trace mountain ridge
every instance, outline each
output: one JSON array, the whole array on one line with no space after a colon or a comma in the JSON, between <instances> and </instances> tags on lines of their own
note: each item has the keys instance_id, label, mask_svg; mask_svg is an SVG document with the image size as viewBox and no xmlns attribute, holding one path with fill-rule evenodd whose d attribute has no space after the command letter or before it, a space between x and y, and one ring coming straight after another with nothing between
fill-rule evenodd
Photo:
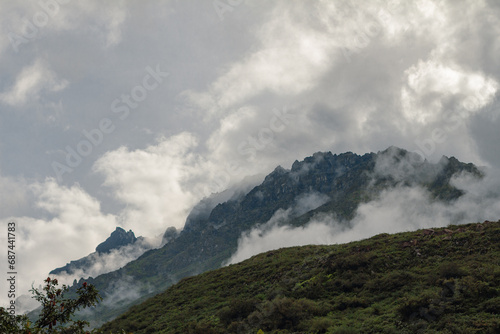
<instances>
[{"instance_id":1,"label":"mountain ridge","mask_svg":"<svg viewBox=\"0 0 500 334\"><path fill-rule=\"evenodd\" d=\"M448 201L458 198L462 193L450 184L451 177L458 173L469 173L478 177L483 174L473 165L462 163L454 158L447 158L435 164L428 162L405 150L392 147L382 152L359 155L349 152L338 154L327 152L318 152L300 162L296 160L289 171L278 166L258 185L245 194L231 197L226 202L218 203L205 199L192 209L191 214L187 217L184 229L162 248L147 251L136 260L129 263L119 270L88 279L88 283L93 283L106 299L114 295L113 288L119 280L127 281L129 289L135 289L140 298L130 299L124 298L112 308L106 307L98 310L102 320L108 320L124 311L131 305L156 294L183 278L218 268L233 255L238 246L238 241L242 233L269 221L278 210L285 210L297 204L301 197L311 194L319 194L329 199L317 207L309 206L305 212L295 210L287 223L292 226L303 226L316 214L327 212L334 215L347 226L359 205L373 199L383 190L399 185L411 185L416 184L428 190L436 200ZM383 169L394 165L394 172ZM388 160L386 167L380 164Z\"/></svg>"}]
</instances>

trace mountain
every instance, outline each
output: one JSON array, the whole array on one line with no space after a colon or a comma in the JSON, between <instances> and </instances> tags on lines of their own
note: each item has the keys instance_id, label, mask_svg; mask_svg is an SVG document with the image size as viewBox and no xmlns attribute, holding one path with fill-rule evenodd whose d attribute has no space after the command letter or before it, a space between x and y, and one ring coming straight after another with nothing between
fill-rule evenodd
<instances>
[{"instance_id":1,"label":"mountain","mask_svg":"<svg viewBox=\"0 0 500 334\"><path fill-rule=\"evenodd\" d=\"M161 248L147 251L136 260L115 271L86 280L96 286L105 299L98 308L97 315L89 316L88 320L106 321L118 315L134 304L144 300L162 291L183 278L221 267L237 250L239 238L251 229L266 224L280 211L288 212L287 217L276 223L305 227L312 217L327 213L335 217L347 229L359 205L376 198L385 189L417 185L427 190L436 201L453 201L463 194L449 182L455 174L468 173L479 178L483 174L472 164L465 164L452 157L443 157L438 163L430 163L416 154L395 147L391 147L385 151L360 155L349 152L337 155L330 152L319 152L301 161L294 162L290 169L278 167L264 179L262 183L247 192L232 192L230 197L224 201L219 200L219 195L204 199L195 207L187 218L184 229Z\"/></svg>"},{"instance_id":2,"label":"mountain","mask_svg":"<svg viewBox=\"0 0 500 334\"><path fill-rule=\"evenodd\" d=\"M106 333L123 329L137 334L154 333L335 333L500 333L500 321L498 310L500 299L500 221L480 223L394 234L381 234L365 240L341 245L292 247L263 253L243 262L182 280L162 293L137 306L101 328Z\"/></svg>"},{"instance_id":3,"label":"mountain","mask_svg":"<svg viewBox=\"0 0 500 334\"><path fill-rule=\"evenodd\" d=\"M100 255L109 253L113 250L117 250L121 247L134 244L138 239L130 229L127 233L123 228L117 227L116 228L107 239L96 247L96 252L78 260L72 261L64 266L53 270L48 275L59 275L64 273L73 274L79 271L84 272L95 264L96 258ZM141 236L139 240L143 240Z\"/></svg>"}]
</instances>

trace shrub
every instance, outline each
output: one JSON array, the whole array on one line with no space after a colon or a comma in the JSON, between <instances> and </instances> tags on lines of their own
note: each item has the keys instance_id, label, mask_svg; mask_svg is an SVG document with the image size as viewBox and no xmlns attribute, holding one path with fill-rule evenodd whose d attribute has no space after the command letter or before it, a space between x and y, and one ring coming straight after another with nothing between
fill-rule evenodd
<instances>
[{"instance_id":1,"label":"shrub","mask_svg":"<svg viewBox=\"0 0 500 334\"><path fill-rule=\"evenodd\" d=\"M448 279L453 278L459 278L466 275L465 271L458 266L455 262L446 262L441 265L439 269L439 273L441 277Z\"/></svg>"},{"instance_id":2,"label":"shrub","mask_svg":"<svg viewBox=\"0 0 500 334\"><path fill-rule=\"evenodd\" d=\"M249 300L242 300L236 299L231 301L229 305L222 308L219 312L219 318L222 323L226 325L230 324L233 322L247 318L252 312L256 310L256 301L251 299Z\"/></svg>"},{"instance_id":3,"label":"shrub","mask_svg":"<svg viewBox=\"0 0 500 334\"><path fill-rule=\"evenodd\" d=\"M327 333L328 329L334 326L334 322L332 319L325 317L321 317L317 318L314 318L307 323L307 328L308 332L313 333L321 334L322 333Z\"/></svg>"},{"instance_id":4,"label":"shrub","mask_svg":"<svg viewBox=\"0 0 500 334\"><path fill-rule=\"evenodd\" d=\"M313 301L305 299L294 299L286 297L278 297L273 300L264 303L259 306L257 311L253 312L248 318L248 321L253 325L251 326L261 327L266 330L287 329L294 329L299 325L301 321L306 320L315 315L318 315L322 313L321 307Z\"/></svg>"},{"instance_id":5,"label":"shrub","mask_svg":"<svg viewBox=\"0 0 500 334\"><path fill-rule=\"evenodd\" d=\"M431 305L436 298L435 294L427 291L420 295L416 296L407 296L403 298L399 301L397 310L400 315L405 321L409 320L422 319L429 321L435 320L436 316L432 310L435 309Z\"/></svg>"},{"instance_id":6,"label":"shrub","mask_svg":"<svg viewBox=\"0 0 500 334\"><path fill-rule=\"evenodd\" d=\"M367 284L367 288L372 291L387 291L391 292L396 290L403 286L407 285L414 280L414 275L407 271L399 270L395 270L379 278L375 279L369 280L369 284Z\"/></svg>"},{"instance_id":7,"label":"shrub","mask_svg":"<svg viewBox=\"0 0 500 334\"><path fill-rule=\"evenodd\" d=\"M332 334L359 334L360 332L358 330L344 326L342 326L333 330Z\"/></svg>"},{"instance_id":8,"label":"shrub","mask_svg":"<svg viewBox=\"0 0 500 334\"><path fill-rule=\"evenodd\" d=\"M467 276L462 278L459 282L458 288L460 292L464 297L472 299L477 299L483 297L495 297L498 293L494 288L490 287L488 283L482 281L475 278L471 276Z\"/></svg>"},{"instance_id":9,"label":"shrub","mask_svg":"<svg viewBox=\"0 0 500 334\"><path fill-rule=\"evenodd\" d=\"M486 312L494 314L497 314L498 312L499 307L500 303L500 297L494 297L496 298L492 298L484 302L480 305L480 309Z\"/></svg>"},{"instance_id":10,"label":"shrub","mask_svg":"<svg viewBox=\"0 0 500 334\"><path fill-rule=\"evenodd\" d=\"M358 297L355 296L351 297L343 295L339 297L338 296L335 308L341 311L351 308L364 308L369 306L369 304L365 299Z\"/></svg>"},{"instance_id":11,"label":"shrub","mask_svg":"<svg viewBox=\"0 0 500 334\"><path fill-rule=\"evenodd\" d=\"M219 332L214 329L210 323L204 322L191 322L188 324L187 333L190 334L216 334Z\"/></svg>"}]
</instances>

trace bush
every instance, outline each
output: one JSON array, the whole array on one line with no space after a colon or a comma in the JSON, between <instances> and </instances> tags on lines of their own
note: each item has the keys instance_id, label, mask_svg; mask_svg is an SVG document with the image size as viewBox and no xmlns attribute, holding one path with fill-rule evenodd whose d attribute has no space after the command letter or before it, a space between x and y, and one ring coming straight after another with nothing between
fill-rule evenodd
<instances>
[{"instance_id":1,"label":"bush","mask_svg":"<svg viewBox=\"0 0 500 334\"><path fill-rule=\"evenodd\" d=\"M493 297L497 296L497 292L495 288L490 287L488 283L482 281L475 278L471 276L466 276L459 281L458 288L461 294L465 297L471 299L477 299L483 297Z\"/></svg>"},{"instance_id":2,"label":"bush","mask_svg":"<svg viewBox=\"0 0 500 334\"><path fill-rule=\"evenodd\" d=\"M241 300L237 299L231 301L229 305L222 308L219 312L219 319L223 324L228 325L233 322L245 319L253 312L256 310L256 301L252 299L248 300Z\"/></svg>"},{"instance_id":3,"label":"bush","mask_svg":"<svg viewBox=\"0 0 500 334\"><path fill-rule=\"evenodd\" d=\"M429 292L425 292L421 295L415 296L408 296L400 299L398 308L397 310L404 321L419 319L424 319L428 321L432 321L435 320L436 316L432 310L431 303L437 298L433 293Z\"/></svg>"},{"instance_id":4,"label":"bush","mask_svg":"<svg viewBox=\"0 0 500 334\"><path fill-rule=\"evenodd\" d=\"M448 279L453 278L458 278L462 277L466 275L465 271L458 266L455 262L446 262L441 265L439 269L439 273L441 277Z\"/></svg>"},{"instance_id":5,"label":"bush","mask_svg":"<svg viewBox=\"0 0 500 334\"><path fill-rule=\"evenodd\" d=\"M480 309L484 311L485 312L493 314L497 314L498 312L499 307L500 303L500 297L494 297L496 298L492 298L484 302L480 305Z\"/></svg>"},{"instance_id":6,"label":"bush","mask_svg":"<svg viewBox=\"0 0 500 334\"><path fill-rule=\"evenodd\" d=\"M294 299L286 297L278 297L273 300L264 303L259 306L257 311L253 312L248 318L249 323L253 326L257 327L261 327L265 330L288 329L293 330L299 325L301 321L306 320L316 315L321 315L322 311L321 307L313 301L305 299Z\"/></svg>"},{"instance_id":7,"label":"bush","mask_svg":"<svg viewBox=\"0 0 500 334\"><path fill-rule=\"evenodd\" d=\"M313 333L321 334L322 333L327 333L328 329L334 326L334 322L332 319L325 317L320 317L318 318L313 318L310 322L309 320L307 328L308 332Z\"/></svg>"},{"instance_id":8,"label":"bush","mask_svg":"<svg viewBox=\"0 0 500 334\"><path fill-rule=\"evenodd\" d=\"M399 270L395 270L379 278L370 280L366 287L371 291L386 291L391 292L396 290L410 283L414 280L414 275L407 271Z\"/></svg>"},{"instance_id":9,"label":"bush","mask_svg":"<svg viewBox=\"0 0 500 334\"><path fill-rule=\"evenodd\" d=\"M337 298L337 302L335 306L336 309L342 311L351 308L364 308L369 306L369 303L364 299L355 296L351 297L343 295Z\"/></svg>"},{"instance_id":10,"label":"bush","mask_svg":"<svg viewBox=\"0 0 500 334\"><path fill-rule=\"evenodd\" d=\"M190 334L216 334L219 332L214 329L210 323L202 322L201 323L197 322L190 322L188 325L187 333Z\"/></svg>"},{"instance_id":11,"label":"bush","mask_svg":"<svg viewBox=\"0 0 500 334\"><path fill-rule=\"evenodd\" d=\"M343 326L340 327L333 330L332 334L359 334L360 332L358 330L351 328Z\"/></svg>"}]
</instances>

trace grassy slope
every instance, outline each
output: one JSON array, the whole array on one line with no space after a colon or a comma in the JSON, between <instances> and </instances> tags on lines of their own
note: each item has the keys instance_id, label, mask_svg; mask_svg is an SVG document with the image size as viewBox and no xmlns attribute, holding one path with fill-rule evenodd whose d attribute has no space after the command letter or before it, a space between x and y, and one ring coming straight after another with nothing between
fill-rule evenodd
<instances>
[{"instance_id":1,"label":"grassy slope","mask_svg":"<svg viewBox=\"0 0 500 334\"><path fill-rule=\"evenodd\" d=\"M500 332L500 221L436 229L431 233L424 231L379 235L366 240L341 245L293 247L260 254L244 262L185 279L162 293L137 306L103 327L104 331L123 329L137 333L257 333L260 328L266 333L494 333Z\"/></svg>"}]
</instances>

